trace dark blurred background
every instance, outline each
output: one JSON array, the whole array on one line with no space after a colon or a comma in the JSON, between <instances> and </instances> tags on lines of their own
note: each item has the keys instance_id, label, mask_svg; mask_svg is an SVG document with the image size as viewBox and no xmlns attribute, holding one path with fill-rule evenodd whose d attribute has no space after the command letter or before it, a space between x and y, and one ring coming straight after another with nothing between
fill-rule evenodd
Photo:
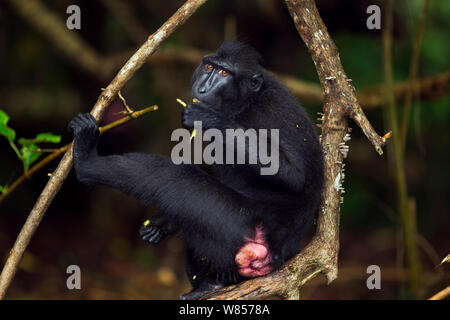
<instances>
[{"instance_id":1,"label":"dark blurred background","mask_svg":"<svg viewBox=\"0 0 450 320\"><path fill-rule=\"evenodd\" d=\"M14 299L173 299L190 288L184 272L184 243L179 237L172 237L155 246L146 245L138 236L140 224L155 211L140 205L132 198L102 187L86 188L79 183L72 172L50 207L33 238L6 297ZM62 0L41 2L44 8L65 24L67 6L77 4L81 9L81 30L65 31L76 35L107 64L114 56L119 63L105 74L86 69L56 46L42 31L21 15L11 1L2 0L0 4L0 108L10 116L9 126L15 129L18 137L32 137L43 131L62 135L62 145L72 140L65 126L78 112L89 112L98 98L101 88L107 86L124 61L137 47L183 4L181 0L87 1ZM321 275L308 283L302 293L304 299L400 299L410 297L399 216L396 210L396 187L389 151L380 157L355 124L351 123L353 128L349 156L346 162L345 199L341 209L339 278L328 286ZM450 264L439 266L440 261L450 252L450 134L450 107L448 93L413 102L405 154L405 166L409 196L415 200L423 298L428 296L450 284ZM210 0L164 43L161 50L212 52L225 40L237 36L253 45L263 55L267 69L318 84L315 68L282 0L216 1ZM176 98L189 99L190 79L195 66L191 61L160 59L143 66L122 91L129 105L137 109L158 103L160 109L103 135L99 147L102 154L136 151L169 155L171 150L170 133L180 126L181 106L175 102ZM382 1L346 0L318 0L317 4L322 17L339 50L344 69L358 91L383 83L381 31L366 29L366 8L371 4L383 5ZM57 164L57 159L30 178L0 204L0 256L3 264L30 210ZM419 63L418 79L449 71L450 1L430 1ZM395 0L394 21L394 75L397 82L408 78L413 39L417 28L423 0ZM0 185L9 185L23 173L22 165L6 140L0 136ZM378 134L388 132L385 107L381 106L365 112ZM67 290L66 285L66 267L72 264L80 265L82 273L82 290ZM381 290L368 290L366 268L373 263L381 268ZM103 122L108 123L120 117L121 105L118 100L110 108ZM303 102L313 120L321 109L320 104Z\"/></svg>"}]
</instances>

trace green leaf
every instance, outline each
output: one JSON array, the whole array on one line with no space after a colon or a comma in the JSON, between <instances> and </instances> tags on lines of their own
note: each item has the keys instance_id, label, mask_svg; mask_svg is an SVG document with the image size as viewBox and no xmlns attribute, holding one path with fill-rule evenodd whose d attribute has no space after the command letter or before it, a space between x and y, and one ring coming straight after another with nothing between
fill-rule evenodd
<instances>
[{"instance_id":1,"label":"green leaf","mask_svg":"<svg viewBox=\"0 0 450 320\"><path fill-rule=\"evenodd\" d=\"M62 140L60 135L56 135L49 133L40 133L33 139L20 138L18 141L22 146L29 146L33 144L40 143L58 143Z\"/></svg>"},{"instance_id":2,"label":"green leaf","mask_svg":"<svg viewBox=\"0 0 450 320\"><path fill-rule=\"evenodd\" d=\"M52 143L60 143L61 139L61 136L59 135L55 135L51 133L41 133L37 135L34 140L35 143L41 143L45 142Z\"/></svg>"},{"instance_id":3,"label":"green leaf","mask_svg":"<svg viewBox=\"0 0 450 320\"><path fill-rule=\"evenodd\" d=\"M8 122L9 118L9 117L4 111L0 109L0 123L2 123L6 124Z\"/></svg>"},{"instance_id":4,"label":"green leaf","mask_svg":"<svg viewBox=\"0 0 450 320\"><path fill-rule=\"evenodd\" d=\"M36 144L31 143L31 144L24 146L21 148L21 152L23 156L22 160L25 172L28 171L29 166L33 163L39 158L42 153L43 152L36 151L32 151L39 148Z\"/></svg>"},{"instance_id":5,"label":"green leaf","mask_svg":"<svg viewBox=\"0 0 450 320\"><path fill-rule=\"evenodd\" d=\"M6 125L9 120L9 117L4 111L0 109L0 134L7 138L9 142L13 142L15 138L16 134L14 130Z\"/></svg>"},{"instance_id":6,"label":"green leaf","mask_svg":"<svg viewBox=\"0 0 450 320\"><path fill-rule=\"evenodd\" d=\"M0 185L0 193L3 194L8 190L8 186L7 185L3 186Z\"/></svg>"},{"instance_id":7,"label":"green leaf","mask_svg":"<svg viewBox=\"0 0 450 320\"><path fill-rule=\"evenodd\" d=\"M19 138L18 141L19 144L25 147L27 147L33 144L34 142L34 140L33 139Z\"/></svg>"}]
</instances>

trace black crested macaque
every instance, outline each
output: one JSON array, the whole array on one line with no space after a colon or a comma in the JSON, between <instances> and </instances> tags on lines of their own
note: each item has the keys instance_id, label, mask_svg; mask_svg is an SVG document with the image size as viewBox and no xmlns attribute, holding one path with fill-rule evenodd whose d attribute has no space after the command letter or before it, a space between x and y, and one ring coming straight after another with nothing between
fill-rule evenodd
<instances>
[{"instance_id":1,"label":"black crested macaque","mask_svg":"<svg viewBox=\"0 0 450 320\"><path fill-rule=\"evenodd\" d=\"M88 185L105 185L121 191L136 198L146 205L154 204L160 213L146 221L140 231L144 240L156 244L166 235L176 231L181 233L186 242L186 268L193 290L180 298L195 299L210 291L254 277L265 275L276 269L299 252L300 241L311 225L318 211L323 183L323 155L316 131L304 109L284 86L263 67L261 56L250 46L241 42L234 41L223 44L215 53L204 57L194 73L192 81L192 102L183 109L182 123L185 128L192 129L195 121L202 121L203 129L214 128L223 132L227 129L279 129L279 141L269 141L272 137L268 135L269 143L277 143L279 147L279 168L277 173L272 175L261 175L262 164L215 164L208 166L207 170L193 164L175 165L168 157L138 153L119 155L99 156L96 150L99 134L98 126L91 114L79 114L68 124L75 137L73 153L76 172L79 181Z\"/></svg>"}]
</instances>

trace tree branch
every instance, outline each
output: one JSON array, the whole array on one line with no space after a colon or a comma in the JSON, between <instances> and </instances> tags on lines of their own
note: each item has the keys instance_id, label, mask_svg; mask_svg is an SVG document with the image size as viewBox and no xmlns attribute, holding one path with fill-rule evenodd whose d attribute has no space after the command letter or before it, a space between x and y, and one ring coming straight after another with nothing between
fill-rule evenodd
<instances>
[{"instance_id":1,"label":"tree branch","mask_svg":"<svg viewBox=\"0 0 450 320\"><path fill-rule=\"evenodd\" d=\"M324 111L321 141L324 153L325 169L325 184L322 196L322 203L319 211L316 234L308 245L282 268L264 277L256 278L231 287L227 287L207 295L202 298L215 299L243 299L266 298L274 296L290 299L298 298L300 288L308 281L319 273L325 273L329 283L337 277L337 266L339 246L339 214L344 173L342 161L346 157L348 148L344 143L349 140L348 116L354 119L380 154L388 136L380 137L373 129L361 109L356 98L355 90L347 78L340 61L337 49L321 19L313 0L285 0L285 1L299 33L306 45L315 64L324 93Z\"/></svg>"},{"instance_id":2,"label":"tree branch","mask_svg":"<svg viewBox=\"0 0 450 320\"><path fill-rule=\"evenodd\" d=\"M448 286L428 299L429 300L440 300L444 299L449 296L450 296L450 286Z\"/></svg>"},{"instance_id":3,"label":"tree branch","mask_svg":"<svg viewBox=\"0 0 450 320\"><path fill-rule=\"evenodd\" d=\"M440 98L450 93L450 70L439 74L418 79L412 84L413 99L431 100ZM180 64L187 63L197 66L202 57L208 53L197 49L185 46L180 47L162 47L147 63L151 66L160 66L166 64ZM317 84L299 79L290 75L273 72L273 75L279 79L298 99L304 103L318 105L323 103L323 92L321 87ZM357 99L364 110L372 110L386 108L385 93L384 95L385 87L383 83L357 92ZM394 95L397 103L403 103L407 98L410 83L409 79L398 83L394 87Z\"/></svg>"},{"instance_id":4,"label":"tree branch","mask_svg":"<svg viewBox=\"0 0 450 320\"><path fill-rule=\"evenodd\" d=\"M147 35L145 28L139 23L128 4L130 4L126 1L120 0L99 0L113 15L123 27L127 32L128 36L136 43L138 44L142 43L145 39Z\"/></svg>"},{"instance_id":5,"label":"tree branch","mask_svg":"<svg viewBox=\"0 0 450 320\"><path fill-rule=\"evenodd\" d=\"M152 35L147 40L129 60L125 64L108 86L102 93L90 113L99 121L119 90L129 81L134 74L145 62L161 44L165 40L197 10L207 0L188 0ZM53 199L61 187L72 167L73 162L72 155L72 148L70 147L64 156L57 168L51 176L49 181L36 202L13 247L0 276L0 298L4 297L17 269L24 252L40 222ZM19 0L21 1L10 1L13 3L19 2L34 3L35 1Z\"/></svg>"},{"instance_id":6,"label":"tree branch","mask_svg":"<svg viewBox=\"0 0 450 320\"><path fill-rule=\"evenodd\" d=\"M450 70L442 73L431 76L424 77L415 81L412 86L413 95L413 99L420 100L431 100L438 99L447 95L450 93ZM358 99L365 110L371 110L385 108L387 104L386 102L385 85L381 84L361 91L357 95ZM405 80L394 85L394 96L395 102L400 104L405 102L410 80Z\"/></svg>"},{"instance_id":7,"label":"tree branch","mask_svg":"<svg viewBox=\"0 0 450 320\"><path fill-rule=\"evenodd\" d=\"M50 10L38 0L31 1L27 0L9 0L9 4L16 12L19 15L48 40L56 48L72 61L85 70L92 74L96 74L97 77L104 80L109 76L109 72L102 65L103 57L98 53L75 32L71 32L67 29L65 21L58 15Z\"/></svg>"}]
</instances>

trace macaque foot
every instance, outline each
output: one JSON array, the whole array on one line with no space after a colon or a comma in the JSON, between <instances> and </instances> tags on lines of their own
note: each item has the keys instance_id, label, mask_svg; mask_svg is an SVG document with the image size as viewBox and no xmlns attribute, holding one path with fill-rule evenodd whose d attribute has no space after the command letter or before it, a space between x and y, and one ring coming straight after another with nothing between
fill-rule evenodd
<instances>
[{"instance_id":1,"label":"macaque foot","mask_svg":"<svg viewBox=\"0 0 450 320\"><path fill-rule=\"evenodd\" d=\"M209 284L204 284L188 293L179 296L179 300L196 300L202 297L208 293L215 291L224 287L220 284L213 284L207 283Z\"/></svg>"}]
</instances>

